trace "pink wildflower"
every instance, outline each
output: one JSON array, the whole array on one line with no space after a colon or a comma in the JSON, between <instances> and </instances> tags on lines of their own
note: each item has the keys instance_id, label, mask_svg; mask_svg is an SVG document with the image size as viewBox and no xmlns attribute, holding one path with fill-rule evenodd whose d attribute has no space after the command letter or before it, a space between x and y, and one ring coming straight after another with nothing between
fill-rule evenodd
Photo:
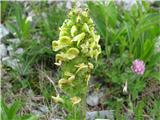
<instances>
[{"instance_id":1,"label":"pink wildflower","mask_svg":"<svg viewBox=\"0 0 160 120\"><path fill-rule=\"evenodd\" d=\"M143 61L138 59L137 59L133 61L132 64L131 68L133 72L139 75L143 75L145 70L145 65Z\"/></svg>"}]
</instances>

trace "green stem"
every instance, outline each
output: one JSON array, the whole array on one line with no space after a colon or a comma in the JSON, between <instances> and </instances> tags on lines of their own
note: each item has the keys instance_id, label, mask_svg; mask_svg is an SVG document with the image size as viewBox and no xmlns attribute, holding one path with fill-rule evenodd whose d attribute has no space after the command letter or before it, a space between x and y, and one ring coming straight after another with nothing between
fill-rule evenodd
<instances>
[{"instance_id":1,"label":"green stem","mask_svg":"<svg viewBox=\"0 0 160 120\"><path fill-rule=\"evenodd\" d=\"M83 93L81 99L82 97L81 108L81 120L86 120L86 101L87 89L87 85L85 88L85 93Z\"/></svg>"}]
</instances>

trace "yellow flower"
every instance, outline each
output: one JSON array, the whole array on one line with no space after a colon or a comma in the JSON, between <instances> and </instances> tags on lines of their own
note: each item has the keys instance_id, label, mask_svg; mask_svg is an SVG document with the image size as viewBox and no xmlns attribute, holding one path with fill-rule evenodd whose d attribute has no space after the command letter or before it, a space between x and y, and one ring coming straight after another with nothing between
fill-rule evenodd
<instances>
[{"instance_id":1,"label":"yellow flower","mask_svg":"<svg viewBox=\"0 0 160 120\"><path fill-rule=\"evenodd\" d=\"M73 105L75 105L79 103L80 101L81 103L81 98L79 97L74 96L76 97L71 98L71 101Z\"/></svg>"},{"instance_id":2,"label":"yellow flower","mask_svg":"<svg viewBox=\"0 0 160 120\"><path fill-rule=\"evenodd\" d=\"M76 21L78 24L80 22L81 18L78 14Z\"/></svg>"},{"instance_id":3,"label":"yellow flower","mask_svg":"<svg viewBox=\"0 0 160 120\"><path fill-rule=\"evenodd\" d=\"M100 35L95 35L95 40L97 44L99 43Z\"/></svg>"},{"instance_id":4,"label":"yellow flower","mask_svg":"<svg viewBox=\"0 0 160 120\"><path fill-rule=\"evenodd\" d=\"M60 40L58 41L53 41L52 43L52 47L53 51L57 51L64 48L65 47L69 46L70 44L71 46L71 42L72 43L70 38L66 36L62 36Z\"/></svg>"},{"instance_id":5,"label":"yellow flower","mask_svg":"<svg viewBox=\"0 0 160 120\"><path fill-rule=\"evenodd\" d=\"M89 27L85 22L82 27L82 29L84 32L88 32L89 34Z\"/></svg>"},{"instance_id":6,"label":"yellow flower","mask_svg":"<svg viewBox=\"0 0 160 120\"><path fill-rule=\"evenodd\" d=\"M70 60L73 59L78 56L79 52L80 51L76 48L71 48L67 51L66 56L66 58Z\"/></svg>"},{"instance_id":7,"label":"yellow flower","mask_svg":"<svg viewBox=\"0 0 160 120\"><path fill-rule=\"evenodd\" d=\"M83 11L82 14L84 17L88 17L88 12L87 11Z\"/></svg>"},{"instance_id":8,"label":"yellow flower","mask_svg":"<svg viewBox=\"0 0 160 120\"><path fill-rule=\"evenodd\" d=\"M84 31L83 33L79 34L72 39L72 41L76 41L77 43L78 46L80 42L82 42L80 41L84 39L85 35Z\"/></svg>"},{"instance_id":9,"label":"yellow flower","mask_svg":"<svg viewBox=\"0 0 160 120\"><path fill-rule=\"evenodd\" d=\"M75 79L75 75L73 75L68 78L69 81L73 81Z\"/></svg>"},{"instance_id":10,"label":"yellow flower","mask_svg":"<svg viewBox=\"0 0 160 120\"><path fill-rule=\"evenodd\" d=\"M53 51L57 51L62 48L59 47L59 45L58 41L52 41L52 49Z\"/></svg>"},{"instance_id":11,"label":"yellow flower","mask_svg":"<svg viewBox=\"0 0 160 120\"><path fill-rule=\"evenodd\" d=\"M65 54L63 53L59 53L61 54L56 54L56 64L58 62L59 64L59 61L64 61L65 59Z\"/></svg>"},{"instance_id":12,"label":"yellow flower","mask_svg":"<svg viewBox=\"0 0 160 120\"><path fill-rule=\"evenodd\" d=\"M94 67L93 64L89 62L88 64L88 68L91 69L95 68Z\"/></svg>"},{"instance_id":13,"label":"yellow flower","mask_svg":"<svg viewBox=\"0 0 160 120\"><path fill-rule=\"evenodd\" d=\"M97 62L98 55L102 52L101 51L96 49L89 52L89 53L92 59L94 57Z\"/></svg>"},{"instance_id":14,"label":"yellow flower","mask_svg":"<svg viewBox=\"0 0 160 120\"><path fill-rule=\"evenodd\" d=\"M77 29L75 25L73 27L72 25L71 31L71 35L72 37L76 35L77 31Z\"/></svg>"},{"instance_id":15,"label":"yellow flower","mask_svg":"<svg viewBox=\"0 0 160 120\"><path fill-rule=\"evenodd\" d=\"M70 34L67 33L69 32L65 30L64 30L60 32L59 37L65 36Z\"/></svg>"},{"instance_id":16,"label":"yellow flower","mask_svg":"<svg viewBox=\"0 0 160 120\"><path fill-rule=\"evenodd\" d=\"M76 73L80 71L82 69L87 68L89 67L85 64L83 63L79 64L74 66L78 68L78 71L77 69Z\"/></svg>"},{"instance_id":17,"label":"yellow flower","mask_svg":"<svg viewBox=\"0 0 160 120\"><path fill-rule=\"evenodd\" d=\"M67 84L71 84L72 86L72 81L74 80L75 76L71 76L70 79L65 79L63 78L58 81L58 85L61 89L63 85Z\"/></svg>"},{"instance_id":18,"label":"yellow flower","mask_svg":"<svg viewBox=\"0 0 160 120\"><path fill-rule=\"evenodd\" d=\"M59 41L60 46L66 47L67 46L71 45L71 38L67 36L62 36Z\"/></svg>"},{"instance_id":19,"label":"yellow flower","mask_svg":"<svg viewBox=\"0 0 160 120\"><path fill-rule=\"evenodd\" d=\"M63 61L59 61L53 64L56 64L54 65L61 66L62 62Z\"/></svg>"},{"instance_id":20,"label":"yellow flower","mask_svg":"<svg viewBox=\"0 0 160 120\"><path fill-rule=\"evenodd\" d=\"M89 24L93 24L93 21L90 17L88 21Z\"/></svg>"},{"instance_id":21,"label":"yellow flower","mask_svg":"<svg viewBox=\"0 0 160 120\"><path fill-rule=\"evenodd\" d=\"M56 103L64 103L64 100L63 99L59 97L59 95L56 97L52 96L53 101Z\"/></svg>"}]
</instances>

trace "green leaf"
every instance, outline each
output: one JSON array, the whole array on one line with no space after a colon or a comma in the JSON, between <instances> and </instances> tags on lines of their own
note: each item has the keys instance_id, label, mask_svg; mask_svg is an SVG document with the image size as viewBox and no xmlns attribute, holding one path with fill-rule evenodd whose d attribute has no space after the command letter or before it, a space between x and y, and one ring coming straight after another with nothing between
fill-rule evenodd
<instances>
[{"instance_id":1,"label":"green leaf","mask_svg":"<svg viewBox=\"0 0 160 120\"><path fill-rule=\"evenodd\" d=\"M143 118L143 109L145 105L146 104L142 101L139 103L138 104L135 110L135 119L138 120L143 120L144 116Z\"/></svg>"},{"instance_id":2,"label":"green leaf","mask_svg":"<svg viewBox=\"0 0 160 120\"><path fill-rule=\"evenodd\" d=\"M9 112L8 116L9 114L8 118L9 116L9 120L12 120L16 118L16 114L20 108L21 107L21 103L19 101L15 101L11 106L9 109L10 109Z\"/></svg>"},{"instance_id":3,"label":"green leaf","mask_svg":"<svg viewBox=\"0 0 160 120\"><path fill-rule=\"evenodd\" d=\"M151 74L151 78L152 77L155 79L160 81L160 72L155 72Z\"/></svg>"}]
</instances>

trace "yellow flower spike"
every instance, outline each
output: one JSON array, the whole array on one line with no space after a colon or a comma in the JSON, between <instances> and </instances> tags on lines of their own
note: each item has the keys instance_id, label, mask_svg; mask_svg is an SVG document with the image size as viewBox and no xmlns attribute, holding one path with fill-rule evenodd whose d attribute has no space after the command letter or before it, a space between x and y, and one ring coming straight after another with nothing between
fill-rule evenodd
<instances>
[{"instance_id":1,"label":"yellow flower spike","mask_svg":"<svg viewBox=\"0 0 160 120\"><path fill-rule=\"evenodd\" d=\"M70 48L66 53L66 58L69 60L71 60L77 57L79 53L79 50L76 48Z\"/></svg>"},{"instance_id":2,"label":"yellow flower spike","mask_svg":"<svg viewBox=\"0 0 160 120\"><path fill-rule=\"evenodd\" d=\"M59 41L59 44L64 47L71 45L71 38L67 36L62 36Z\"/></svg>"},{"instance_id":3,"label":"yellow flower spike","mask_svg":"<svg viewBox=\"0 0 160 120\"><path fill-rule=\"evenodd\" d=\"M87 86L88 86L91 75L89 73L87 76L86 74L86 79L85 79L87 82Z\"/></svg>"},{"instance_id":4,"label":"yellow flower spike","mask_svg":"<svg viewBox=\"0 0 160 120\"><path fill-rule=\"evenodd\" d=\"M77 29L75 25L73 27L72 25L71 31L71 35L72 37L76 35L77 31Z\"/></svg>"},{"instance_id":5,"label":"yellow flower spike","mask_svg":"<svg viewBox=\"0 0 160 120\"><path fill-rule=\"evenodd\" d=\"M79 97L74 96L74 97L71 98L71 101L73 105L75 105L81 102L81 98Z\"/></svg>"},{"instance_id":6,"label":"yellow flower spike","mask_svg":"<svg viewBox=\"0 0 160 120\"><path fill-rule=\"evenodd\" d=\"M57 97L52 96L53 101L56 103L64 103L64 100L61 98L60 98L59 94Z\"/></svg>"},{"instance_id":7,"label":"yellow flower spike","mask_svg":"<svg viewBox=\"0 0 160 120\"><path fill-rule=\"evenodd\" d=\"M52 47L55 48L52 50L58 51L56 57L55 56L56 61L56 65L60 66L60 71L61 69L60 75L62 79L59 80L58 83L59 88L63 89L63 90L67 95L68 96L72 96L72 97L68 99L71 100L72 105L77 105L78 109L81 109L80 103L81 101L85 101L84 96L85 96L88 84L91 77L91 71L93 70L94 66L91 62L93 58L97 60L97 58L101 51L101 49L99 45L99 41L100 37L95 30L95 26L92 19L88 16L88 11L84 11L75 9L73 9L69 14L68 18L64 21L62 27L61 25L59 36L59 40L53 43ZM75 119L81 118L85 118L86 113L82 113L82 117L77 113L75 113ZM80 85L84 87L84 90L79 91L79 84L77 83L81 83L82 84ZM58 97L51 97L54 99L58 101ZM69 113L72 117L73 111ZM71 108L74 109L74 106Z\"/></svg>"},{"instance_id":8,"label":"yellow flower spike","mask_svg":"<svg viewBox=\"0 0 160 120\"><path fill-rule=\"evenodd\" d=\"M82 29L84 32L88 32L89 34L89 31L90 33L89 28L88 26L85 22L82 27Z\"/></svg>"},{"instance_id":9,"label":"yellow flower spike","mask_svg":"<svg viewBox=\"0 0 160 120\"><path fill-rule=\"evenodd\" d=\"M91 69L95 68L94 67L93 64L89 62L88 64L88 68Z\"/></svg>"},{"instance_id":10,"label":"yellow flower spike","mask_svg":"<svg viewBox=\"0 0 160 120\"><path fill-rule=\"evenodd\" d=\"M85 33L84 32L80 34L79 34L72 39L72 41L76 41L77 43L78 46L81 41L82 40L85 38Z\"/></svg>"},{"instance_id":11,"label":"yellow flower spike","mask_svg":"<svg viewBox=\"0 0 160 120\"><path fill-rule=\"evenodd\" d=\"M86 64L82 63L74 66L78 68L76 72L77 73L81 70L85 68L89 68L88 67Z\"/></svg>"}]
</instances>

